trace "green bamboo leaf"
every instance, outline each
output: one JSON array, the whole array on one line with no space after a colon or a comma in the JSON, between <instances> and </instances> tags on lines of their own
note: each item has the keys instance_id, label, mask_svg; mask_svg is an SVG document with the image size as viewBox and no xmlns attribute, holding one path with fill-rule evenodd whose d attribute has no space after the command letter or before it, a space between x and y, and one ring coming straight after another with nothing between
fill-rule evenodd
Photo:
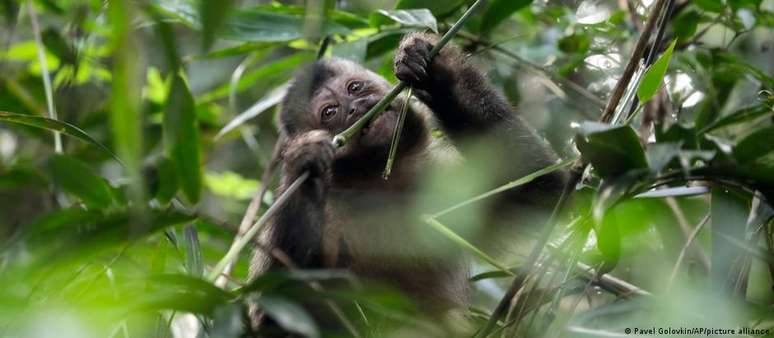
<instances>
[{"instance_id":1,"label":"green bamboo leaf","mask_svg":"<svg viewBox=\"0 0 774 338\"><path fill-rule=\"evenodd\" d=\"M699 133L704 133L708 132L732 125L745 122L751 121L761 116L774 113L773 109L763 104L760 104L744 108L716 120L702 129Z\"/></svg>"},{"instance_id":2,"label":"green bamboo leaf","mask_svg":"<svg viewBox=\"0 0 774 338\"><path fill-rule=\"evenodd\" d=\"M173 161L166 157L162 157L158 162L157 167L158 181L158 185L155 197L162 205L167 205L174 197L178 190L178 181L175 169L175 165Z\"/></svg>"},{"instance_id":3,"label":"green bamboo leaf","mask_svg":"<svg viewBox=\"0 0 774 338\"><path fill-rule=\"evenodd\" d=\"M232 5L232 0L220 0L216 1L208 0L199 0L199 14L201 18L202 34L202 49L206 51L211 47L215 39L216 34L221 28L226 20Z\"/></svg>"},{"instance_id":4,"label":"green bamboo leaf","mask_svg":"<svg viewBox=\"0 0 774 338\"><path fill-rule=\"evenodd\" d=\"M495 259L484 252L443 224L432 217L429 216L425 218L425 222L434 229L453 242L470 251L476 256L503 272L512 276L516 275L509 270L506 266L500 263Z\"/></svg>"},{"instance_id":5,"label":"green bamboo leaf","mask_svg":"<svg viewBox=\"0 0 774 338\"><path fill-rule=\"evenodd\" d=\"M651 99L656 93L660 87L665 75L670 62L673 51L676 44L677 40L673 40L667 49L645 73L639 86L637 92L638 97L641 103L644 103Z\"/></svg>"},{"instance_id":6,"label":"green bamboo leaf","mask_svg":"<svg viewBox=\"0 0 774 338\"><path fill-rule=\"evenodd\" d=\"M90 207L98 209L104 209L111 205L113 201L110 188L105 180L93 173L93 170L85 163L72 157L64 155L54 155L48 161L46 165L47 172L55 183L67 192L80 198L84 203Z\"/></svg>"},{"instance_id":7,"label":"green bamboo leaf","mask_svg":"<svg viewBox=\"0 0 774 338\"><path fill-rule=\"evenodd\" d=\"M29 126L59 132L65 135L79 139L88 143L98 148L123 165L122 161L108 148L104 145L96 140L78 127L63 121L56 120L40 116L36 116L23 114L17 114L8 112L0 111L0 122L5 122Z\"/></svg>"},{"instance_id":8,"label":"green bamboo leaf","mask_svg":"<svg viewBox=\"0 0 774 338\"><path fill-rule=\"evenodd\" d=\"M203 266L202 252L196 227L191 223L184 228L184 240L186 252L186 266L190 275L197 277L202 277L204 269Z\"/></svg>"},{"instance_id":9,"label":"green bamboo leaf","mask_svg":"<svg viewBox=\"0 0 774 338\"><path fill-rule=\"evenodd\" d=\"M175 164L175 169L183 192L192 203L196 203L200 200L202 185L202 175L201 168L198 124L196 118L194 100L185 81L180 74L175 74L173 80L168 99L163 120L164 136L164 143L167 154Z\"/></svg>"}]
</instances>

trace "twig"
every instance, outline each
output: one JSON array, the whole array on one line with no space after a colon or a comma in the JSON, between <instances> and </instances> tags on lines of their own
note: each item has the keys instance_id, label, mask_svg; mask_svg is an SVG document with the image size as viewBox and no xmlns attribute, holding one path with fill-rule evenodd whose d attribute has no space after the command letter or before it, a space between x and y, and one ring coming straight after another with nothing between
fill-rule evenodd
<instances>
[{"instance_id":1,"label":"twig","mask_svg":"<svg viewBox=\"0 0 774 338\"><path fill-rule=\"evenodd\" d=\"M337 148L343 146L348 140L351 137L361 130L365 124L382 112L403 90L407 88L407 83L401 81L373 107L362 117L351 126L344 131L334 137L333 143ZM442 37L433 47L429 54L430 59L434 58L440 51L458 32L473 14L485 4L486 0L477 0L463 15Z\"/></svg>"},{"instance_id":2,"label":"twig","mask_svg":"<svg viewBox=\"0 0 774 338\"><path fill-rule=\"evenodd\" d=\"M654 6L643 30L640 37L634 47L630 59L614 89L610 99L607 104L600 119L604 124L610 121L633 76L639 65L649 39L664 7L668 0L658 0Z\"/></svg>"},{"instance_id":3,"label":"twig","mask_svg":"<svg viewBox=\"0 0 774 338\"><path fill-rule=\"evenodd\" d=\"M45 50L41 37L40 29L32 0L28 0L26 4L30 18L33 33L35 41L39 61L41 68L41 76L43 81L45 94L48 110L48 114L50 119L58 120L58 115L54 104L53 93L49 72L44 50ZM56 153L63 153L61 136L60 132L54 131L55 149Z\"/></svg>"},{"instance_id":4,"label":"twig","mask_svg":"<svg viewBox=\"0 0 774 338\"><path fill-rule=\"evenodd\" d=\"M687 252L689 247L690 247L700 231L703 227L708 221L710 217L708 213L708 215L704 217L698 225L694 227L694 228L686 240L686 242L683 246L672 270L669 278L667 282L666 290L669 290L673 284L674 280Z\"/></svg>"},{"instance_id":5,"label":"twig","mask_svg":"<svg viewBox=\"0 0 774 338\"><path fill-rule=\"evenodd\" d=\"M395 127L393 131L392 140L387 160L383 174L383 179L386 180L389 178L397 151L398 146L403 127L412 96L413 88L409 87L406 97L406 99L401 110L398 120Z\"/></svg>"},{"instance_id":6,"label":"twig","mask_svg":"<svg viewBox=\"0 0 774 338\"><path fill-rule=\"evenodd\" d=\"M261 188L251 201L240 224L239 229L229 250L230 252L251 229L255 217L259 211L261 204L268 189L274 171L278 162L280 152L282 147L280 141L278 141L273 152L272 159L265 169L261 179ZM215 285L219 287L224 287L234 265L237 256L234 256L234 260L227 262L222 271L216 280Z\"/></svg>"},{"instance_id":7,"label":"twig","mask_svg":"<svg viewBox=\"0 0 774 338\"><path fill-rule=\"evenodd\" d=\"M309 176L308 171L297 178L277 199L271 206L248 231L244 236L237 239L224 257L217 263L208 276L208 280L215 280L224 270L229 263L235 260L239 253L252 239L268 220L284 206L293 194Z\"/></svg>"}]
</instances>

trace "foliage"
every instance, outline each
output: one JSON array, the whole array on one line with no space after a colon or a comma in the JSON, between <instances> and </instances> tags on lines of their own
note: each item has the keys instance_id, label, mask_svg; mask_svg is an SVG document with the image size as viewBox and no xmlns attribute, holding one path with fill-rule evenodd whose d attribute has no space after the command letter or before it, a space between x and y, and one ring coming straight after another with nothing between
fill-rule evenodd
<instances>
[{"instance_id":1,"label":"foliage","mask_svg":"<svg viewBox=\"0 0 774 338\"><path fill-rule=\"evenodd\" d=\"M276 134L272 116L296 67L315 58L321 38L331 36L330 55L352 58L393 81L392 56L403 33L420 30L447 31L472 1L305 1L212 1L180 0L100 1L3 0L0 4L0 255L0 336L22 337L76 336L81 337L237 337L250 331L241 318L254 303L286 330L311 338L328 335L299 304L310 296L341 304L356 301L362 311L343 314L349 321L369 321L373 336L390 335L380 328L397 325L420 336L439 335L437 322L418 318L410 299L396 291L370 286L343 293L313 286L318 282L359 283L342 271L293 271L248 278L249 249L240 252L228 279L217 283L208 277L229 250L251 198L259 191L260 174L269 163ZM470 20L454 39L566 160L552 168L491 187L480 183L484 172L428 173L443 184L443 199L427 202L427 225L473 256L473 304L466 315L476 328L482 328L515 275L529 278L512 312L496 325L495 335L531 337L622 334L625 328L657 326L772 329L774 293L774 84L771 42L774 6L772 0L676 1L659 39L651 38L655 56L637 72L610 124L595 122L627 62L653 5L648 1L628 1L632 8L620 8L621 1L542 2L493 0ZM570 164L577 156L587 167L556 223L560 224L532 270L520 253L535 245L532 236L517 236L505 254L483 251L459 230L482 223L475 208L483 199ZM53 131L63 135L63 152L56 152ZM268 193L260 203L264 209L276 200Z\"/></svg>"}]
</instances>

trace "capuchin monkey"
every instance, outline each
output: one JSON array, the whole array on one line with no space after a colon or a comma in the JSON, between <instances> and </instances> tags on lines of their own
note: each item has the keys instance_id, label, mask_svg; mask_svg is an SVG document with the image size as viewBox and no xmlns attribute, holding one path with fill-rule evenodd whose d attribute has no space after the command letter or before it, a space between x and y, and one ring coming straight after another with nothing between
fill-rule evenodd
<instances>
[{"instance_id":1,"label":"capuchin monkey","mask_svg":"<svg viewBox=\"0 0 774 338\"><path fill-rule=\"evenodd\" d=\"M547 145L455 46L446 46L432 61L429 56L437 36L412 32L403 38L394 59L394 71L397 78L408 83L422 104L411 104L407 114L391 176L385 180L382 175L396 122L405 99L400 97L338 150L332 145L331 138L353 124L390 91L391 86L385 79L356 63L336 58L320 60L298 73L282 103L279 124L282 145L280 193L306 171L310 176L277 215L259 240L262 250L256 250L252 268L253 275L286 267L266 252L272 250L285 254L299 269L344 269L367 281L373 281L396 288L415 301L420 313L437 322L450 321L454 311L464 313L469 302L468 263L460 249L443 237L430 231L415 208L421 180L428 168L439 165L466 166L466 151L479 148L464 146L483 140L490 157L492 184L496 186L556 163L556 157ZM529 184L498 195L488 205L491 218L512 227L518 227L525 215L549 211L560 194L566 179L564 173L553 173L539 178ZM474 241L478 244L493 240L493 233L485 230ZM335 317L318 315L320 308L312 312L318 321L335 321ZM438 127L445 136L430 135L433 127ZM318 323L324 327L331 327L330 323Z\"/></svg>"}]
</instances>

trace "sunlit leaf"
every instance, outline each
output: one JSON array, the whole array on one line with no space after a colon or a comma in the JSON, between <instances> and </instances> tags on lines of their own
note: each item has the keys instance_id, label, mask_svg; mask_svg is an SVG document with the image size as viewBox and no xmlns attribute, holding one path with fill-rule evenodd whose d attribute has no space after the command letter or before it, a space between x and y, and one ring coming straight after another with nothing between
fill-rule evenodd
<instances>
[{"instance_id":1,"label":"sunlit leaf","mask_svg":"<svg viewBox=\"0 0 774 338\"><path fill-rule=\"evenodd\" d=\"M650 191L636 195L634 198L653 198L676 197L690 196L703 195L709 193L709 188L702 186L696 186L692 187L675 187Z\"/></svg>"},{"instance_id":2,"label":"sunlit leaf","mask_svg":"<svg viewBox=\"0 0 774 338\"><path fill-rule=\"evenodd\" d=\"M90 167L85 163L72 157L63 155L54 155L49 160L46 166L47 172L51 177L54 182L64 190L78 197L90 207L100 209L106 208L112 204L113 200L110 189L106 181L102 178L96 175Z\"/></svg>"},{"instance_id":3,"label":"sunlit leaf","mask_svg":"<svg viewBox=\"0 0 774 338\"><path fill-rule=\"evenodd\" d=\"M168 156L173 160L180 185L187 198L193 203L198 202L201 194L202 182L198 126L195 113L194 101L184 80L179 74L175 73L164 115L164 141Z\"/></svg>"},{"instance_id":4,"label":"sunlit leaf","mask_svg":"<svg viewBox=\"0 0 774 338\"><path fill-rule=\"evenodd\" d=\"M0 122L4 122L25 125L48 130L57 131L65 135L77 138L95 146L113 158L118 162L121 163L120 159L108 148L99 142L82 130L75 126L66 122L47 118L45 117L21 114L18 114L0 111Z\"/></svg>"},{"instance_id":5,"label":"sunlit leaf","mask_svg":"<svg viewBox=\"0 0 774 338\"><path fill-rule=\"evenodd\" d=\"M436 19L428 9L410 9L408 10L379 10L375 13L371 15L371 25L377 27L385 23L385 18L388 18L404 26L426 28L438 33L437 23Z\"/></svg>"},{"instance_id":6,"label":"sunlit leaf","mask_svg":"<svg viewBox=\"0 0 774 338\"><path fill-rule=\"evenodd\" d=\"M677 40L673 40L672 42L666 50L649 68L644 74L637 91L637 95L641 103L646 102L652 98L660 88L662 83L671 59L672 53L676 44Z\"/></svg>"}]
</instances>

